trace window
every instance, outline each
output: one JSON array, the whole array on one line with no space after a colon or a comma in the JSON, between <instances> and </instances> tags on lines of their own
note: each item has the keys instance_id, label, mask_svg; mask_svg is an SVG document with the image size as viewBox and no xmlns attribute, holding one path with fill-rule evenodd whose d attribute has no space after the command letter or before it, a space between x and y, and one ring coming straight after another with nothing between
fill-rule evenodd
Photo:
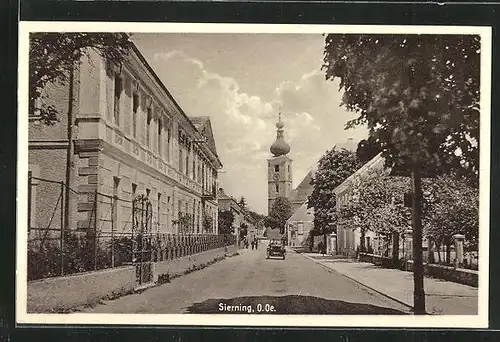
<instances>
[{"instance_id":1,"label":"window","mask_svg":"<svg viewBox=\"0 0 500 342\"><path fill-rule=\"evenodd\" d=\"M192 179L195 180L196 178L196 163L194 158L193 157L192 166Z\"/></svg>"},{"instance_id":2,"label":"window","mask_svg":"<svg viewBox=\"0 0 500 342\"><path fill-rule=\"evenodd\" d=\"M148 199L151 191L150 189L146 189L146 197L148 197Z\"/></svg>"},{"instance_id":3,"label":"window","mask_svg":"<svg viewBox=\"0 0 500 342\"><path fill-rule=\"evenodd\" d=\"M158 230L161 230L161 194L162 193L158 192L157 197L157 218Z\"/></svg>"},{"instance_id":4,"label":"window","mask_svg":"<svg viewBox=\"0 0 500 342\"><path fill-rule=\"evenodd\" d=\"M189 175L189 149L186 149L185 158L185 174L188 175Z\"/></svg>"},{"instance_id":5,"label":"window","mask_svg":"<svg viewBox=\"0 0 500 342\"><path fill-rule=\"evenodd\" d=\"M42 101L40 97L34 98L30 97L29 102L29 113L27 113L31 116L39 116L40 114L40 109L42 105Z\"/></svg>"},{"instance_id":6,"label":"window","mask_svg":"<svg viewBox=\"0 0 500 342\"><path fill-rule=\"evenodd\" d=\"M159 118L158 123L158 132L157 139L158 151L158 155L162 156L162 133L163 129L162 118Z\"/></svg>"},{"instance_id":7,"label":"window","mask_svg":"<svg viewBox=\"0 0 500 342\"><path fill-rule=\"evenodd\" d=\"M184 173L184 163L183 165L182 161L184 157L184 148L181 144L179 147L179 171L182 173Z\"/></svg>"},{"instance_id":8,"label":"window","mask_svg":"<svg viewBox=\"0 0 500 342\"><path fill-rule=\"evenodd\" d=\"M275 187L276 193L279 193L279 184L275 184Z\"/></svg>"},{"instance_id":9,"label":"window","mask_svg":"<svg viewBox=\"0 0 500 342\"><path fill-rule=\"evenodd\" d=\"M202 164L202 172L201 176L202 184L202 189L205 190L205 183L206 185L205 176L205 164Z\"/></svg>"},{"instance_id":10,"label":"window","mask_svg":"<svg viewBox=\"0 0 500 342\"><path fill-rule=\"evenodd\" d=\"M120 124L120 101L122 90L122 81L119 75L116 75L114 79L114 118L115 124L119 126Z\"/></svg>"},{"instance_id":11,"label":"window","mask_svg":"<svg viewBox=\"0 0 500 342\"><path fill-rule=\"evenodd\" d=\"M132 201L136 198L136 194L137 186L135 183L132 183Z\"/></svg>"},{"instance_id":12,"label":"window","mask_svg":"<svg viewBox=\"0 0 500 342\"><path fill-rule=\"evenodd\" d=\"M112 225L111 229L115 232L118 228L118 217L119 219L118 211L119 187L120 179L117 177L113 177L113 191L112 212Z\"/></svg>"},{"instance_id":13,"label":"window","mask_svg":"<svg viewBox=\"0 0 500 342\"><path fill-rule=\"evenodd\" d=\"M274 167L274 171L277 172L279 172L279 165L275 165Z\"/></svg>"},{"instance_id":14,"label":"window","mask_svg":"<svg viewBox=\"0 0 500 342\"><path fill-rule=\"evenodd\" d=\"M297 228L298 226L298 235L303 235L304 233L304 229L303 225L305 224L301 223L298 223Z\"/></svg>"},{"instance_id":15,"label":"window","mask_svg":"<svg viewBox=\"0 0 500 342\"><path fill-rule=\"evenodd\" d=\"M170 213L172 212L171 207L171 197L169 196L167 196L167 214L166 212L167 218L167 225L166 229L168 233L169 232L171 231L170 228L171 223L170 222Z\"/></svg>"},{"instance_id":16,"label":"window","mask_svg":"<svg viewBox=\"0 0 500 342\"><path fill-rule=\"evenodd\" d=\"M150 142L150 129L152 117L152 111L151 107L148 107L147 112L147 118L146 135L146 144L149 149L151 147Z\"/></svg>"},{"instance_id":17,"label":"window","mask_svg":"<svg viewBox=\"0 0 500 342\"><path fill-rule=\"evenodd\" d=\"M291 170L290 165L288 165L288 171L290 174Z\"/></svg>"},{"instance_id":18,"label":"window","mask_svg":"<svg viewBox=\"0 0 500 342\"><path fill-rule=\"evenodd\" d=\"M133 98L132 124L132 134L135 139L137 136L137 113L139 105L139 97L137 93L134 93Z\"/></svg>"},{"instance_id":19,"label":"window","mask_svg":"<svg viewBox=\"0 0 500 342\"><path fill-rule=\"evenodd\" d=\"M169 126L166 131L166 147L165 145L166 153L166 159L169 163L170 161L170 154L171 136L171 129ZM170 125L169 121L167 124Z\"/></svg>"}]
</instances>

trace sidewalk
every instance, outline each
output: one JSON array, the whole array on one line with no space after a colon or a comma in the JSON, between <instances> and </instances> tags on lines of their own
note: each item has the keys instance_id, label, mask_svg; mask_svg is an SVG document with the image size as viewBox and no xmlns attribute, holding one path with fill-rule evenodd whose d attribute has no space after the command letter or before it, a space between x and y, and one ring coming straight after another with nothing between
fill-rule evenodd
<instances>
[{"instance_id":1,"label":"sidewalk","mask_svg":"<svg viewBox=\"0 0 500 342\"><path fill-rule=\"evenodd\" d=\"M335 271L384 295L412 307L413 305L413 273L394 269L386 269L372 264L327 255L323 256L316 253L299 253L303 256L322 266ZM426 277L424 279L424 289L426 296L426 311L430 314L443 315L476 315L478 312L478 293L477 288L448 281Z\"/></svg>"}]
</instances>

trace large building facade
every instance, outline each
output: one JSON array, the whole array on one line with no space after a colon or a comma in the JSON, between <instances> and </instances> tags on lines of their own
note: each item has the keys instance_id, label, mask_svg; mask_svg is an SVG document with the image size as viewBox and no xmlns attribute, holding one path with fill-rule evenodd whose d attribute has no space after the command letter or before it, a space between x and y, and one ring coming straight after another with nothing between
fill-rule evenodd
<instances>
[{"instance_id":1,"label":"large building facade","mask_svg":"<svg viewBox=\"0 0 500 342\"><path fill-rule=\"evenodd\" d=\"M141 195L147 196L151 206L152 231L166 233L217 233L217 205L218 171L222 166L216 151L210 120L206 117L188 117L179 106L137 48L133 47L126 61L120 65L113 64L92 51L76 68L65 85L51 85L44 89L44 102L58 110L60 120L52 125L41 123L34 105L29 118L29 169L34 180L31 193L30 223L31 227L45 227L48 221L57 222L65 216L67 229L83 230L98 226L100 231L130 231L132 224L134 199ZM39 178L66 183L65 211L52 211L60 192Z\"/></svg>"}]
</instances>

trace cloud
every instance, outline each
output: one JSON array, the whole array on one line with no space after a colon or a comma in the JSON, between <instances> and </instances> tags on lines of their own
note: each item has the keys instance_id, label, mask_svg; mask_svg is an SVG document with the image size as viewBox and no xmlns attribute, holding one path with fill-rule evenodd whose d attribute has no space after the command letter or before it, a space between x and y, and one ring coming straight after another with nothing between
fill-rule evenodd
<instances>
[{"instance_id":1,"label":"cloud","mask_svg":"<svg viewBox=\"0 0 500 342\"><path fill-rule=\"evenodd\" d=\"M176 50L155 53L152 63L159 76L184 110L188 116L210 116L216 140L217 150L224 167L225 173L221 175L221 180L227 192L236 197L244 196L251 207L260 212L266 212L267 204L267 160L270 156L269 148L276 136L277 111L281 108L285 125L285 138L291 146L290 156L294 161L294 186L298 185L302 178L314 165L319 157L336 143L344 141L350 136L360 135L360 132L350 133L343 131L343 123L354 116L340 109L341 96L334 84L325 81L322 73L316 71L305 73L298 82L285 81L276 86L274 97L271 101L264 101L259 96L242 91L237 80L227 75L221 75L206 69L202 61L187 55L181 51Z\"/></svg>"}]
</instances>

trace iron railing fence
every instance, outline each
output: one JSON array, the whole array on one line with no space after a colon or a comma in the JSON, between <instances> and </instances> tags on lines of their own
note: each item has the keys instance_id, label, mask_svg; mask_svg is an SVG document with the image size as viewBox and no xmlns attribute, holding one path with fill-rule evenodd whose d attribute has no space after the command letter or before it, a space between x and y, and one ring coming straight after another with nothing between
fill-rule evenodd
<instances>
[{"instance_id":1,"label":"iron railing fence","mask_svg":"<svg viewBox=\"0 0 500 342\"><path fill-rule=\"evenodd\" d=\"M66 220L67 216L82 215L82 209L75 205L68 208L67 196L71 196L71 200L83 194L66 187L65 183L29 176L29 177L28 213L28 280L32 280L104 269L144 262L171 260L217 248L236 244L235 237L231 235L220 235L184 232L178 233L166 233L161 231L166 228L165 223L158 222L149 199L144 195L139 195L133 201L97 192L86 194L89 204L83 212L87 220ZM66 222L71 222L69 226Z\"/></svg>"}]
</instances>

